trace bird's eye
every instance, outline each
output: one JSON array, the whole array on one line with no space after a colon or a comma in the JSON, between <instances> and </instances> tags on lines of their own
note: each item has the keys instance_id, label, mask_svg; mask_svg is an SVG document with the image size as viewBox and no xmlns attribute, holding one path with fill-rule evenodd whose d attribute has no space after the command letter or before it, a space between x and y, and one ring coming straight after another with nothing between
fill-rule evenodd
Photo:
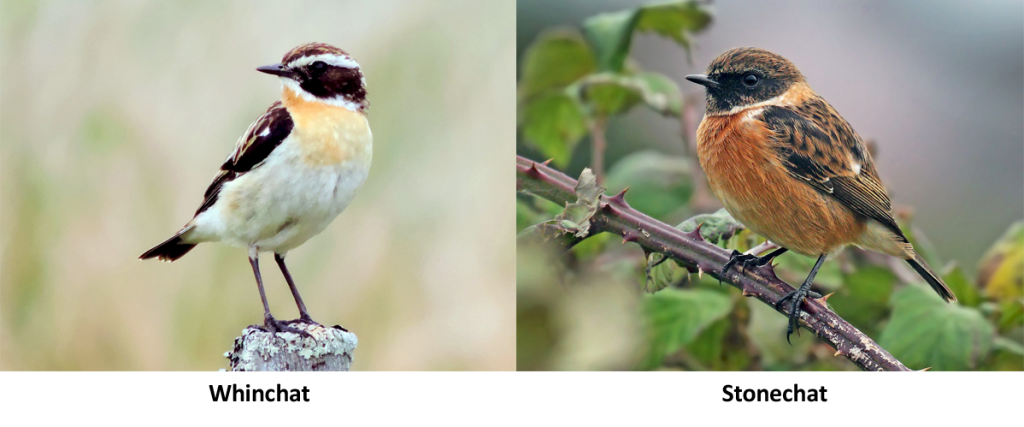
<instances>
[{"instance_id":1,"label":"bird's eye","mask_svg":"<svg viewBox=\"0 0 1024 427\"><path fill-rule=\"evenodd\" d=\"M745 86L749 87L753 87L757 85L759 81L759 78L754 74L748 74L744 76L742 80Z\"/></svg>"},{"instance_id":2,"label":"bird's eye","mask_svg":"<svg viewBox=\"0 0 1024 427\"><path fill-rule=\"evenodd\" d=\"M320 73L324 72L327 68L327 64L321 61L316 61L310 65L310 69L314 72L316 73Z\"/></svg>"}]
</instances>

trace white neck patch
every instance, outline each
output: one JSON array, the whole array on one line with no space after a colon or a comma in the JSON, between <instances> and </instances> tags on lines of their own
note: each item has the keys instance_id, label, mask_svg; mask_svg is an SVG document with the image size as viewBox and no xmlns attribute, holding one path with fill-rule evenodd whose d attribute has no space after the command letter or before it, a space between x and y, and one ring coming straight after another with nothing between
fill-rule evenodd
<instances>
[{"instance_id":1,"label":"white neck patch","mask_svg":"<svg viewBox=\"0 0 1024 427\"><path fill-rule=\"evenodd\" d=\"M287 68L303 67L318 61L321 61L327 64L343 68L358 69L360 65L354 60L347 56L331 54L318 54L320 55L304 56L283 65Z\"/></svg>"},{"instance_id":2,"label":"white neck patch","mask_svg":"<svg viewBox=\"0 0 1024 427\"><path fill-rule=\"evenodd\" d=\"M303 90L297 82L289 78L282 77L280 80L283 86L288 88L300 96L305 100L309 102L317 102L335 106L342 107L354 112L358 112L365 107L364 105L344 98L343 96L338 96L331 98L319 98Z\"/></svg>"},{"instance_id":3,"label":"white neck patch","mask_svg":"<svg viewBox=\"0 0 1024 427\"><path fill-rule=\"evenodd\" d=\"M739 106L734 107L728 111L712 115L715 116L728 116L748 110L757 109L758 112L765 107L774 106L789 106L791 103L787 96L788 91L780 95L757 103Z\"/></svg>"}]
</instances>

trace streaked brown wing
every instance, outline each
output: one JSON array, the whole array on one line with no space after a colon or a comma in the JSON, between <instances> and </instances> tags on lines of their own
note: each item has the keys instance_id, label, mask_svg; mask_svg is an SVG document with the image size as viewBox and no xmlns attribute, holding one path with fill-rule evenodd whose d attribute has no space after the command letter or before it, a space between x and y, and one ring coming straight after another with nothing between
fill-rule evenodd
<instances>
[{"instance_id":1,"label":"streaked brown wing","mask_svg":"<svg viewBox=\"0 0 1024 427\"><path fill-rule=\"evenodd\" d=\"M875 170L873 162L856 133L826 102L818 100L804 106L808 111L797 111L789 107L771 106L763 111L764 122L775 132L775 149L779 159L791 174L822 192L834 198L858 214L877 221L907 241L891 214L891 202ZM854 170L854 163L861 165L859 172Z\"/></svg>"},{"instance_id":2,"label":"streaked brown wing","mask_svg":"<svg viewBox=\"0 0 1024 427\"><path fill-rule=\"evenodd\" d=\"M291 132L294 125L289 113L279 100L252 124L238 141L233 152L222 165L218 174L205 192L205 200L196 212L196 216L217 202L218 194L223 185L260 166L273 151Z\"/></svg>"}]
</instances>

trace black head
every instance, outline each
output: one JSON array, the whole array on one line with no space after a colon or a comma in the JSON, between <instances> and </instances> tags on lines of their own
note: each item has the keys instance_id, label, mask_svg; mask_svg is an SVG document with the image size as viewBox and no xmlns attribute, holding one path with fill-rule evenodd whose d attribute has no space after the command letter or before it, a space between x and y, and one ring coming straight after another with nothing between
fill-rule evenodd
<instances>
[{"instance_id":1,"label":"black head","mask_svg":"<svg viewBox=\"0 0 1024 427\"><path fill-rule=\"evenodd\" d=\"M792 63L781 56L763 49L746 47L731 49L721 54L711 62L705 75L690 75L685 78L690 81L705 86L707 90L707 115L731 114L744 107L771 99L784 93L795 83L804 81L804 77Z\"/></svg>"},{"instance_id":2,"label":"black head","mask_svg":"<svg viewBox=\"0 0 1024 427\"><path fill-rule=\"evenodd\" d=\"M363 112L367 107L365 81L358 64L345 51L325 43L309 43L294 48L285 55L281 63L257 68L258 71L279 76L285 84L305 97Z\"/></svg>"}]
</instances>

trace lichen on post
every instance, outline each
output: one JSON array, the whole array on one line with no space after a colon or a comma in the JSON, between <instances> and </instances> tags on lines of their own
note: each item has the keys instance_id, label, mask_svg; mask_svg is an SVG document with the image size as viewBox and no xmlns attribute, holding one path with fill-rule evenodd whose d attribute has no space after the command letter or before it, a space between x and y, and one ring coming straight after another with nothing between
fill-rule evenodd
<instances>
[{"instance_id":1,"label":"lichen on post","mask_svg":"<svg viewBox=\"0 0 1024 427\"><path fill-rule=\"evenodd\" d=\"M242 331L242 335L236 338L232 350L223 354L230 362L230 370L235 371L349 371L353 357L353 353L358 344L356 335L339 326L328 327L297 321L289 325L309 333L311 337L303 337L296 333L284 332L273 334L256 325L251 325Z\"/></svg>"}]
</instances>

